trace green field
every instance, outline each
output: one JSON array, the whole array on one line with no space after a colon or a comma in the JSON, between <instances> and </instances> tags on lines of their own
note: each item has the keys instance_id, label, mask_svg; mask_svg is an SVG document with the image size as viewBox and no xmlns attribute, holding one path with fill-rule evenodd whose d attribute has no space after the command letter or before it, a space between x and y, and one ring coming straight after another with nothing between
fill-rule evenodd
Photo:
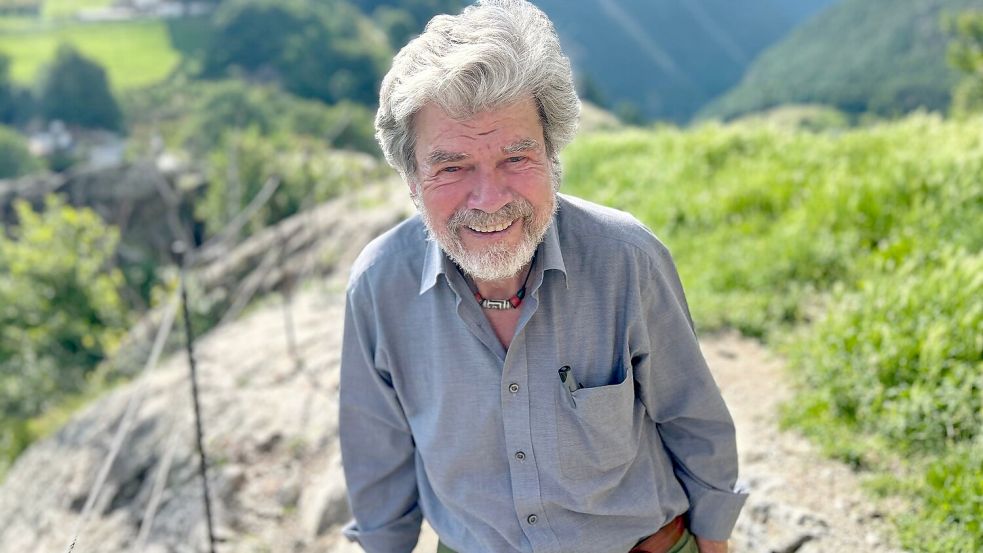
<instances>
[{"instance_id":1,"label":"green field","mask_svg":"<svg viewBox=\"0 0 983 553\"><path fill-rule=\"evenodd\" d=\"M59 43L71 43L85 55L97 61L106 68L112 87L118 91L146 86L160 81L169 75L178 65L184 52L196 50L204 41L205 24L202 20L191 19L174 22L156 20L146 21L94 23L50 23L20 19L0 19L0 51L11 58L11 76L17 82L27 85L35 83L43 67L52 61Z\"/></svg>"},{"instance_id":2,"label":"green field","mask_svg":"<svg viewBox=\"0 0 983 553\"><path fill-rule=\"evenodd\" d=\"M565 191L632 212L657 233L673 252L699 330L731 327L761 338L785 355L802 389L787 410L785 421L813 437L830 453L876 478L880 492L905 494L918 508L910 517L898 521L902 543L915 552L983 551L983 252L983 118L953 122L922 115L866 128L815 133L752 122L727 126L706 125L689 130L665 128L583 136L564 152Z\"/></svg>"}]
</instances>

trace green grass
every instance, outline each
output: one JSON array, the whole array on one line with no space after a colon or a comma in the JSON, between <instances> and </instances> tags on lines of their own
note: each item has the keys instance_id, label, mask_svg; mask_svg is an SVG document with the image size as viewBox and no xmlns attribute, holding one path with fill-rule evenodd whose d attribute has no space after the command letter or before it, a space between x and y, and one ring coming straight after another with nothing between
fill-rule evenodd
<instances>
[{"instance_id":1,"label":"green grass","mask_svg":"<svg viewBox=\"0 0 983 553\"><path fill-rule=\"evenodd\" d=\"M901 542L912 551L977 551L983 544L983 299L983 167L983 118L947 122L933 116L917 115L901 121L857 129L816 133L756 121L726 126L710 124L686 131L670 128L590 135L580 138L564 153L565 191L633 212L672 249L697 325L703 330L732 326L764 340L785 354L800 389L784 420L818 441L829 453L860 469L870 470L915 503L914 514L897 520ZM894 475L897 458L905 468Z\"/></svg>"},{"instance_id":2,"label":"green grass","mask_svg":"<svg viewBox=\"0 0 983 553\"><path fill-rule=\"evenodd\" d=\"M11 76L14 81L27 85L35 84L44 66L52 61L59 43L71 43L85 55L95 60L106 68L111 85L117 91L143 87L161 81L170 74L181 61L182 52L193 53L204 44L203 20L111 22L86 24L76 23L56 24L33 21L0 19L0 51L11 57Z\"/></svg>"},{"instance_id":3,"label":"green grass","mask_svg":"<svg viewBox=\"0 0 983 553\"><path fill-rule=\"evenodd\" d=\"M0 16L0 36L10 33L20 31L26 29L38 27L43 23L34 18L24 17Z\"/></svg>"}]
</instances>

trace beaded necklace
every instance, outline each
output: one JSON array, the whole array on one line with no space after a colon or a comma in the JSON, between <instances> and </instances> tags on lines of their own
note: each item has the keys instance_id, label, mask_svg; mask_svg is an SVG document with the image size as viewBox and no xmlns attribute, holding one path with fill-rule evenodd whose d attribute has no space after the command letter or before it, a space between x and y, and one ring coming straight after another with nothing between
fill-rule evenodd
<instances>
[{"instance_id":1,"label":"beaded necklace","mask_svg":"<svg viewBox=\"0 0 983 553\"><path fill-rule=\"evenodd\" d=\"M474 296L483 309L505 310L517 308L521 305L526 292L526 286L536 258L536 254L534 254L530 263L529 269L521 287L513 296L507 299L492 300L484 298L476 289L474 292Z\"/></svg>"}]
</instances>

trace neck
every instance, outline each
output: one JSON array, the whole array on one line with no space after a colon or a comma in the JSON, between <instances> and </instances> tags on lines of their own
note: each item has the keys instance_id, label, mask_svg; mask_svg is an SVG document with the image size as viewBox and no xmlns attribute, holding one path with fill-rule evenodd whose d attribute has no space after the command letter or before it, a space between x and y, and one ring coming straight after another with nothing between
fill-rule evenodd
<instances>
[{"instance_id":1,"label":"neck","mask_svg":"<svg viewBox=\"0 0 983 553\"><path fill-rule=\"evenodd\" d=\"M522 287L526 279L527 274L530 269L531 263L527 263L517 274L510 278L490 281L477 279L472 277L474 283L477 290L483 297L491 299L507 299L513 296L520 287Z\"/></svg>"}]
</instances>

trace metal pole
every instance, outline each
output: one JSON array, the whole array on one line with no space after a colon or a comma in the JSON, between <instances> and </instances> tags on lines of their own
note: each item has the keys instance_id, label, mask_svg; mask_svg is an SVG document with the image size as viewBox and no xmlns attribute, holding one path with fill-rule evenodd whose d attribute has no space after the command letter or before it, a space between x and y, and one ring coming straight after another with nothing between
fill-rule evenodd
<instances>
[{"instance_id":1,"label":"metal pole","mask_svg":"<svg viewBox=\"0 0 983 553\"><path fill-rule=\"evenodd\" d=\"M185 251L183 244L177 243L174 251L181 257L180 270L180 284L182 308L186 338L186 349L189 365L195 421L196 439L200 462L199 470L202 486L210 553L215 553L215 546L216 542L212 519L212 512L207 477L207 459L204 447L203 431L200 407L196 365L193 348L194 336L192 330L187 298L187 292L185 268L183 261Z\"/></svg>"}]
</instances>

